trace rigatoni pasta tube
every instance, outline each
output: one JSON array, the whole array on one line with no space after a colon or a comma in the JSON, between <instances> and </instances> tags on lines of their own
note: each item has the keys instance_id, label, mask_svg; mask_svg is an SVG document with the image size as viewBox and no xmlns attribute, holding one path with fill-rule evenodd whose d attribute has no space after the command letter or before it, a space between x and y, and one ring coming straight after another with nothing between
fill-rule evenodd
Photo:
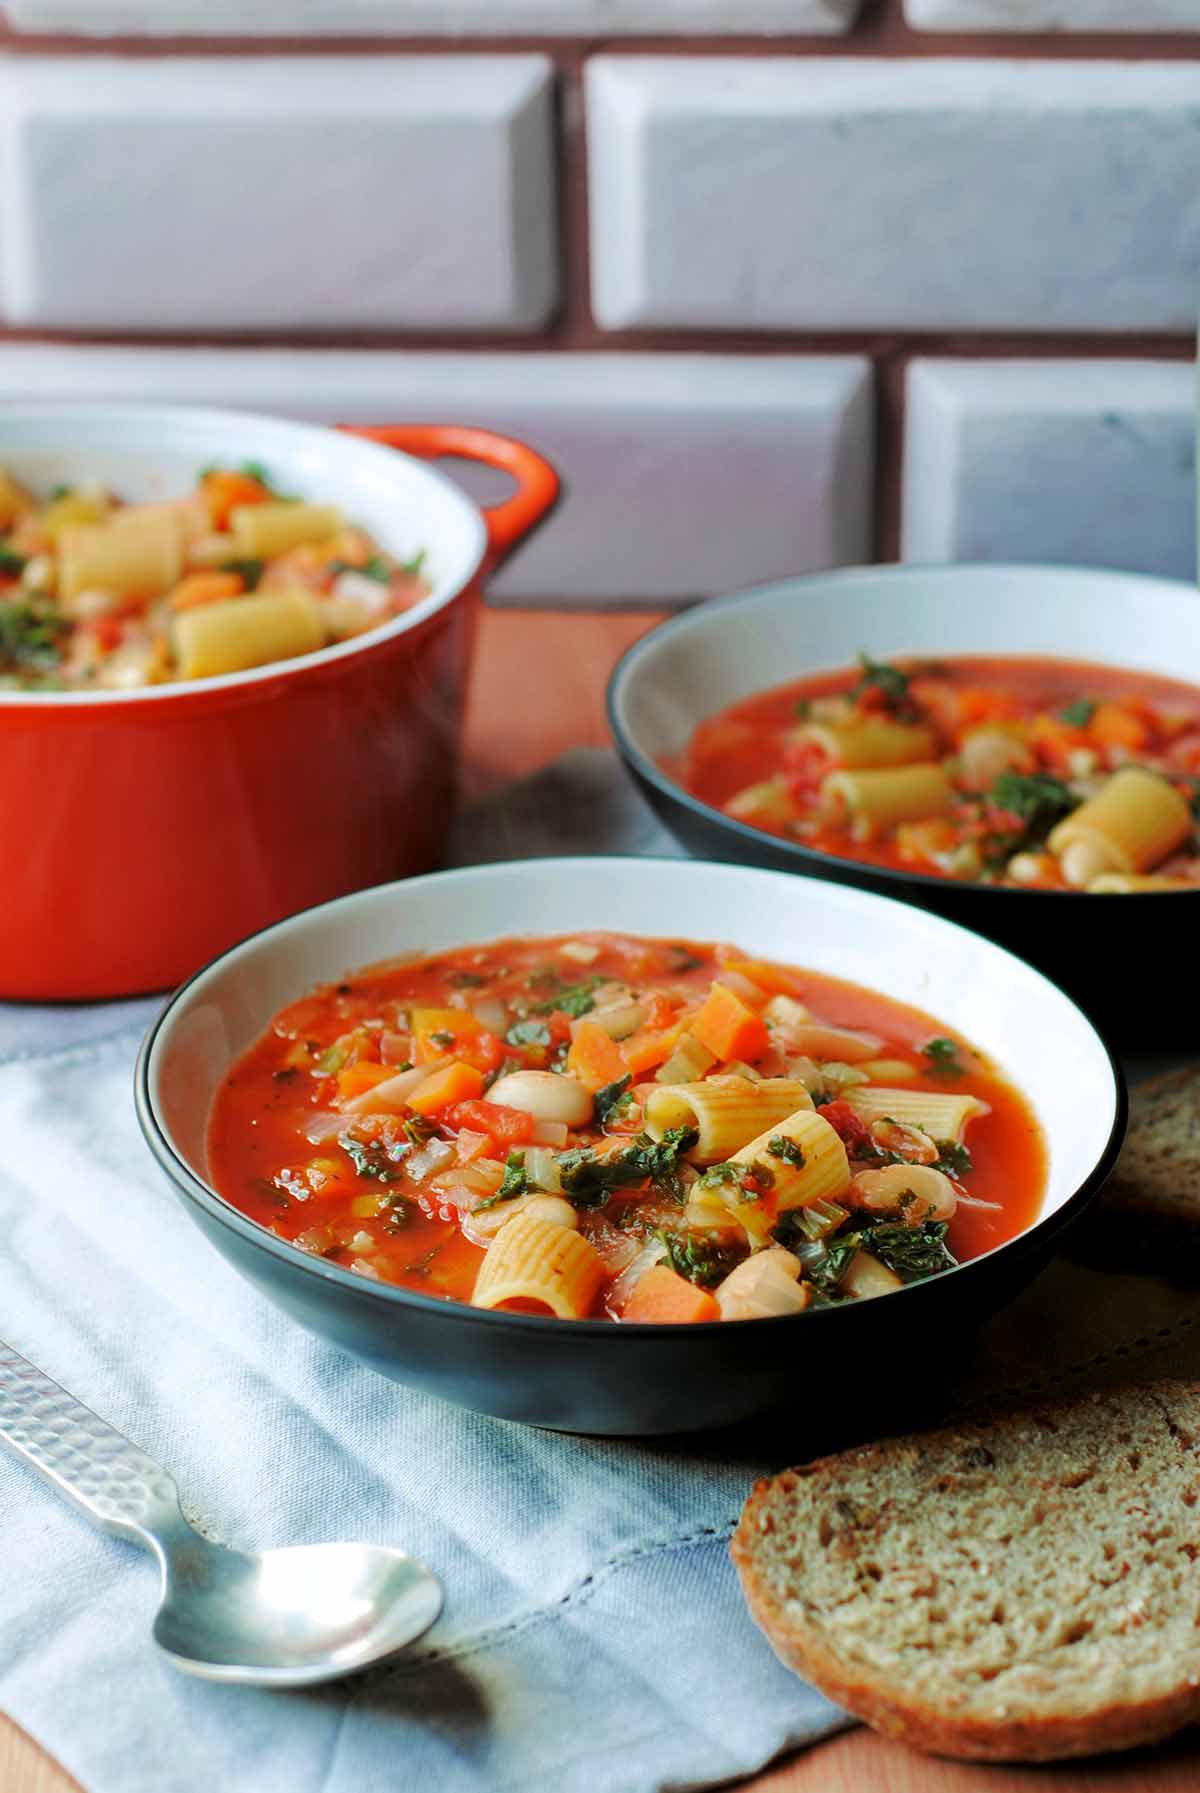
<instances>
[{"instance_id":1,"label":"rigatoni pasta tube","mask_svg":"<svg viewBox=\"0 0 1200 1793\"><path fill-rule=\"evenodd\" d=\"M1197 890L1200 886L1191 880L1162 875L1143 875L1111 872L1102 874L1091 881L1086 888L1090 894L1133 894L1158 891Z\"/></svg>"},{"instance_id":2,"label":"rigatoni pasta tube","mask_svg":"<svg viewBox=\"0 0 1200 1793\"><path fill-rule=\"evenodd\" d=\"M903 723L881 716L865 716L838 723L810 723L794 731L797 740L811 740L821 748L837 766L850 769L892 767L931 760L937 750L936 736L927 725Z\"/></svg>"},{"instance_id":3,"label":"rigatoni pasta tube","mask_svg":"<svg viewBox=\"0 0 1200 1793\"><path fill-rule=\"evenodd\" d=\"M1075 887L1084 887L1105 872L1140 873L1152 868L1186 840L1193 826L1188 804L1179 792L1160 776L1139 766L1127 766L1114 773L1099 792L1061 821L1049 836L1049 849L1058 856L1064 879Z\"/></svg>"},{"instance_id":4,"label":"rigatoni pasta tube","mask_svg":"<svg viewBox=\"0 0 1200 1793\"><path fill-rule=\"evenodd\" d=\"M592 1310L605 1274L603 1264L594 1247L577 1232L556 1223L522 1212L507 1221L490 1245L477 1275L471 1304L489 1309L516 1300L547 1306L559 1319L582 1318Z\"/></svg>"},{"instance_id":5,"label":"rigatoni pasta tube","mask_svg":"<svg viewBox=\"0 0 1200 1793\"><path fill-rule=\"evenodd\" d=\"M341 512L335 507L285 502L235 506L230 514L230 522L237 556L265 560L307 543L322 541L338 533L342 526Z\"/></svg>"},{"instance_id":6,"label":"rigatoni pasta tube","mask_svg":"<svg viewBox=\"0 0 1200 1793\"><path fill-rule=\"evenodd\" d=\"M733 1154L732 1162L750 1167L759 1162L769 1168L772 1174L773 1207L777 1213L839 1196L848 1188L851 1177L845 1146L837 1132L819 1112L803 1107L785 1119L773 1125ZM774 1140L785 1141L795 1155L778 1155L770 1149Z\"/></svg>"},{"instance_id":7,"label":"rigatoni pasta tube","mask_svg":"<svg viewBox=\"0 0 1200 1793\"><path fill-rule=\"evenodd\" d=\"M830 773L821 784L821 798L827 809L848 815L852 833L858 839L869 839L903 822L931 819L949 814L955 803L955 790L942 765L930 763L875 770L841 770Z\"/></svg>"},{"instance_id":8,"label":"rigatoni pasta tube","mask_svg":"<svg viewBox=\"0 0 1200 1793\"><path fill-rule=\"evenodd\" d=\"M177 521L162 513L125 523L81 524L64 528L59 539L58 593L65 609L70 611L73 599L85 591L101 589L134 601L148 601L161 595L177 583L182 566L182 536Z\"/></svg>"},{"instance_id":9,"label":"rigatoni pasta tube","mask_svg":"<svg viewBox=\"0 0 1200 1793\"><path fill-rule=\"evenodd\" d=\"M180 612L173 618L173 637L181 678L191 679L233 672L315 651L324 644L324 634L312 599L304 592L282 592L221 600Z\"/></svg>"},{"instance_id":10,"label":"rigatoni pasta tube","mask_svg":"<svg viewBox=\"0 0 1200 1793\"><path fill-rule=\"evenodd\" d=\"M889 1119L902 1126L917 1128L936 1141L958 1141L968 1120L989 1112L987 1103L972 1095L874 1086L859 1086L843 1092L843 1098L864 1122Z\"/></svg>"},{"instance_id":11,"label":"rigatoni pasta tube","mask_svg":"<svg viewBox=\"0 0 1200 1793\"><path fill-rule=\"evenodd\" d=\"M725 1161L764 1130L800 1109L812 1110L812 1099L804 1084L793 1079L765 1079L757 1082L738 1076L709 1078L695 1083L662 1085L647 1096L644 1109L645 1131L658 1140L672 1127L696 1128L700 1138L688 1154L690 1160L703 1165Z\"/></svg>"}]
</instances>

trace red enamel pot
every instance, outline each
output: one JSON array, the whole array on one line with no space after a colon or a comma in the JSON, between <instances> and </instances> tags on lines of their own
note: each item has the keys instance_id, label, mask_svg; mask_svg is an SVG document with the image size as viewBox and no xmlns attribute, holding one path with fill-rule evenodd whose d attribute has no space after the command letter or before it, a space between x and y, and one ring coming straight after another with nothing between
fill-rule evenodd
<instances>
[{"instance_id":1,"label":"red enamel pot","mask_svg":"<svg viewBox=\"0 0 1200 1793\"><path fill-rule=\"evenodd\" d=\"M167 988L246 934L316 902L432 867L438 860L448 822L475 622L485 579L557 502L559 484L553 469L529 447L482 429L424 424L335 430L250 415L184 408L58 405L0 415L0 464L39 492L59 483L98 481L129 500L146 501L189 490L200 467L215 461L259 460L279 489L336 505L399 558L424 550L433 592L419 606L370 634L300 658L226 676L130 691L0 693L0 839L7 848L0 948L0 997L26 999L108 998ZM450 457L481 461L511 474L517 489L504 503L483 510L427 461Z\"/></svg>"}]
</instances>

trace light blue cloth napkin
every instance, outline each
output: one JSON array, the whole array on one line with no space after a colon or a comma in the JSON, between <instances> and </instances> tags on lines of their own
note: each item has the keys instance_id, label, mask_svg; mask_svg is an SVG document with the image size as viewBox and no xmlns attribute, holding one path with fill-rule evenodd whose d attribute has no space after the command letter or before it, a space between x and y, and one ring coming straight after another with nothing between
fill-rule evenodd
<instances>
[{"instance_id":1,"label":"light blue cloth napkin","mask_svg":"<svg viewBox=\"0 0 1200 1793\"><path fill-rule=\"evenodd\" d=\"M717 1437L655 1447L573 1438L480 1418L393 1385L312 1338L253 1292L204 1241L149 1161L134 1122L130 1076L140 1038L157 1002L96 1007L0 1009L0 1335L137 1441L177 1475L187 1512L213 1535L244 1548L343 1538L395 1543L423 1557L444 1580L448 1605L435 1630L394 1664L314 1693L271 1694L199 1683L172 1669L149 1642L158 1578L149 1558L94 1531L28 1470L1 1452L0 1705L94 1793L361 1793L412 1785L442 1793L638 1793L706 1787L752 1772L785 1749L836 1730L843 1716L778 1664L746 1615L725 1549L752 1476L804 1452L804 1438L783 1433L765 1446ZM594 851L672 851L605 755L582 755L472 817L459 836L459 859L578 848L554 823L590 797Z\"/></svg>"}]
</instances>

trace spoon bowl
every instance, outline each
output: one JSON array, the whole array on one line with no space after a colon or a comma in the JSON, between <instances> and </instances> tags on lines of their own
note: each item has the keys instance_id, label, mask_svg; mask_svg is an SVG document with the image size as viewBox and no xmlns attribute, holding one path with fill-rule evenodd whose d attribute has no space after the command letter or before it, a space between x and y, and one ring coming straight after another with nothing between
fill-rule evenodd
<instances>
[{"instance_id":1,"label":"spoon bowl","mask_svg":"<svg viewBox=\"0 0 1200 1793\"><path fill-rule=\"evenodd\" d=\"M179 1668L205 1679L289 1687L313 1684L351 1674L395 1652L425 1632L437 1619L443 1602L440 1584L425 1566L401 1552L387 1547L333 1543L246 1553L211 1544L191 1531L164 1554L164 1595L152 1629L155 1641Z\"/></svg>"}]
</instances>

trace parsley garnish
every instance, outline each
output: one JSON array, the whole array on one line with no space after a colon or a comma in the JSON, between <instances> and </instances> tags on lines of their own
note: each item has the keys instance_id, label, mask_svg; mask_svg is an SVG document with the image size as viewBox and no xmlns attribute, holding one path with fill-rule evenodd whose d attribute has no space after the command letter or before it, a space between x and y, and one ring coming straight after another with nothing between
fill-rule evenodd
<instances>
[{"instance_id":1,"label":"parsley garnish","mask_svg":"<svg viewBox=\"0 0 1200 1793\"><path fill-rule=\"evenodd\" d=\"M516 1046L540 1045L545 1046L550 1044L550 1031L544 1023L533 1020L524 1020L515 1023L509 1028L505 1036L507 1043Z\"/></svg>"},{"instance_id":2,"label":"parsley garnish","mask_svg":"<svg viewBox=\"0 0 1200 1793\"><path fill-rule=\"evenodd\" d=\"M592 1207L601 1205L612 1191L648 1182L678 1200L683 1195L678 1160L697 1143L698 1131L693 1128L678 1127L667 1130L661 1140L655 1141L647 1134L639 1134L624 1151L600 1160L590 1147L577 1148L561 1155L558 1161L563 1188L577 1206Z\"/></svg>"},{"instance_id":3,"label":"parsley garnish","mask_svg":"<svg viewBox=\"0 0 1200 1793\"><path fill-rule=\"evenodd\" d=\"M1097 707L1094 701L1086 699L1078 699L1063 707L1058 713L1061 720L1074 727L1085 728L1090 721Z\"/></svg>"},{"instance_id":4,"label":"parsley garnish","mask_svg":"<svg viewBox=\"0 0 1200 1793\"><path fill-rule=\"evenodd\" d=\"M964 1069L958 1057L959 1048L952 1039L940 1036L932 1038L921 1047L922 1054L928 1061L930 1071L936 1074L949 1077L962 1076Z\"/></svg>"},{"instance_id":5,"label":"parsley garnish","mask_svg":"<svg viewBox=\"0 0 1200 1793\"><path fill-rule=\"evenodd\" d=\"M602 1126L628 1106L632 1099L629 1093L631 1076L627 1074L595 1092L594 1099L595 1121Z\"/></svg>"},{"instance_id":6,"label":"parsley garnish","mask_svg":"<svg viewBox=\"0 0 1200 1793\"><path fill-rule=\"evenodd\" d=\"M407 576L415 577L420 574L428 555L428 549L422 548L407 562L401 563L400 571Z\"/></svg>"},{"instance_id":7,"label":"parsley garnish","mask_svg":"<svg viewBox=\"0 0 1200 1793\"><path fill-rule=\"evenodd\" d=\"M23 571L27 563L25 558L12 549L6 546L0 546L0 574L7 576L19 576Z\"/></svg>"},{"instance_id":8,"label":"parsley garnish","mask_svg":"<svg viewBox=\"0 0 1200 1793\"><path fill-rule=\"evenodd\" d=\"M803 1168L806 1162L803 1152L795 1141L785 1136L773 1136L768 1143L767 1150L770 1155L783 1161L798 1169Z\"/></svg>"}]
</instances>

